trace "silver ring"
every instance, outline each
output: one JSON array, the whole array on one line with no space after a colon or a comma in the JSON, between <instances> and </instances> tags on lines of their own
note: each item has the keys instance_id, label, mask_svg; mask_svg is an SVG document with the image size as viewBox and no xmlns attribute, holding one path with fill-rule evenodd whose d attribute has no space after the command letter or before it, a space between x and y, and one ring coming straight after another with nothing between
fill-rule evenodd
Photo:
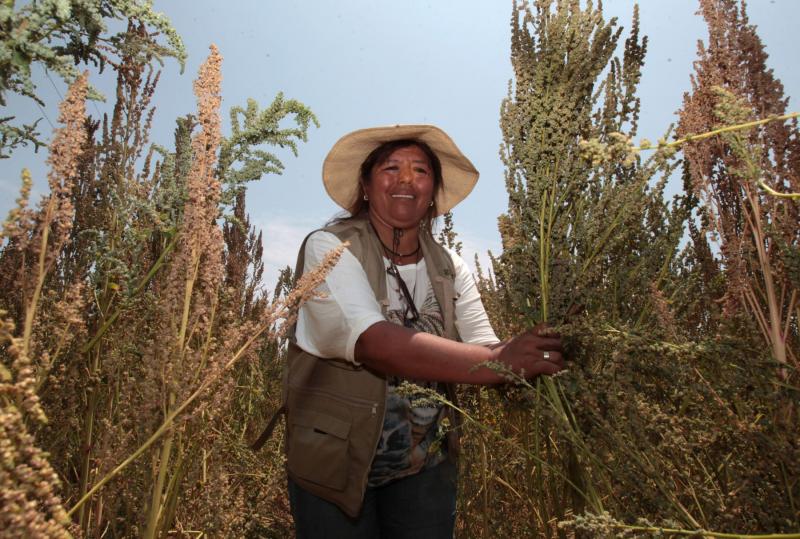
<instances>
[{"instance_id":1,"label":"silver ring","mask_svg":"<svg viewBox=\"0 0 800 539\"><path fill-rule=\"evenodd\" d=\"M550 359L550 352L548 351L544 351L543 354L543 359L547 361Z\"/></svg>"}]
</instances>

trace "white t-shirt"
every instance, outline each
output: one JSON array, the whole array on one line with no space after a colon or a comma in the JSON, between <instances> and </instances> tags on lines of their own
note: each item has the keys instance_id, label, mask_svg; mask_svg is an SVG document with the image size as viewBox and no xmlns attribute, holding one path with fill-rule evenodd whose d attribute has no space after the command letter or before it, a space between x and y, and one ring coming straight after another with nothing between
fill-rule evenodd
<instances>
[{"instance_id":1,"label":"white t-shirt","mask_svg":"<svg viewBox=\"0 0 800 539\"><path fill-rule=\"evenodd\" d=\"M317 289L324 296L312 299L303 305L299 311L295 336L298 346L305 351L322 358L342 358L354 362L354 351L356 342L360 335L373 324L386 320L368 282L367 276L359 262L349 250L345 250L337 263ZM454 285L456 296L455 307L456 327L463 342L472 344L489 345L499 341L490 324L474 280L464 260L454 252L447 249L453 260L455 271ZM397 267L418 308L422 305L428 294L430 283L424 259L417 263ZM324 231L316 231L306 241L304 270L309 271L318 266L326 253L342 243L334 234ZM403 305L396 279L387 273L388 310L402 309ZM390 261L384 258L387 268Z\"/></svg>"}]
</instances>

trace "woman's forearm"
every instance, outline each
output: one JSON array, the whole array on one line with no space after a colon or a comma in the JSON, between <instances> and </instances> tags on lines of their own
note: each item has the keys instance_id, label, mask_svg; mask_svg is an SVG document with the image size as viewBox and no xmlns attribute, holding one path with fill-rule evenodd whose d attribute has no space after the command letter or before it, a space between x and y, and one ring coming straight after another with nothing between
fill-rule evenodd
<instances>
[{"instance_id":1,"label":"woman's forearm","mask_svg":"<svg viewBox=\"0 0 800 539\"><path fill-rule=\"evenodd\" d=\"M495 371L480 365L495 358L495 352L487 347L462 343L425 333L416 331L388 322L379 322L369 327L358 339L355 349L355 359L369 367L382 373L420 380L458 383L481 384L492 384L502 382L501 378Z\"/></svg>"},{"instance_id":2,"label":"woman's forearm","mask_svg":"<svg viewBox=\"0 0 800 539\"><path fill-rule=\"evenodd\" d=\"M386 322L378 322L363 332L357 341L355 349L355 359L373 369L382 373L420 380L491 385L505 381L496 371L484 365L488 361L498 361L518 374L528 377L556 373L564 368L560 337L543 324L530 329L508 340L489 347L461 343Z\"/></svg>"}]
</instances>

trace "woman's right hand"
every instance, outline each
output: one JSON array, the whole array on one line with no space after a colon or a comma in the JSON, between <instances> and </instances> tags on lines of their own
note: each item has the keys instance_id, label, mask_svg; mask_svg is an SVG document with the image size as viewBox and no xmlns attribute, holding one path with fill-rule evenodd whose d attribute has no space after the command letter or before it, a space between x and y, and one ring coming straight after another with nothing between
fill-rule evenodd
<instances>
[{"instance_id":1,"label":"woman's right hand","mask_svg":"<svg viewBox=\"0 0 800 539\"><path fill-rule=\"evenodd\" d=\"M538 324L538 325L500 344L493 348L492 360L503 363L514 372L529 378L544 374L550 375L561 371L564 367L563 351L560 335L549 330L550 326L546 324Z\"/></svg>"}]
</instances>

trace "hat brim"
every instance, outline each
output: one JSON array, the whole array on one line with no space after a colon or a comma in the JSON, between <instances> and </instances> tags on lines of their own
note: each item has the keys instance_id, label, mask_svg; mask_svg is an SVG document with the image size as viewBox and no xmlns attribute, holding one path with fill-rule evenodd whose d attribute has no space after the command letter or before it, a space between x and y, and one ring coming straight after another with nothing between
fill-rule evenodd
<instances>
[{"instance_id":1,"label":"hat brim","mask_svg":"<svg viewBox=\"0 0 800 539\"><path fill-rule=\"evenodd\" d=\"M323 182L328 195L343 209L350 211L359 193L359 177L361 165L372 151L382 144L395 140L408 139L418 140L427 144L440 160L443 181L436 198L437 216L446 213L468 196L477 182L479 173L470 161L464 156L450 137L439 128L431 125L397 125L362 129L349 133L338 140L327 155L323 164Z\"/></svg>"}]
</instances>

